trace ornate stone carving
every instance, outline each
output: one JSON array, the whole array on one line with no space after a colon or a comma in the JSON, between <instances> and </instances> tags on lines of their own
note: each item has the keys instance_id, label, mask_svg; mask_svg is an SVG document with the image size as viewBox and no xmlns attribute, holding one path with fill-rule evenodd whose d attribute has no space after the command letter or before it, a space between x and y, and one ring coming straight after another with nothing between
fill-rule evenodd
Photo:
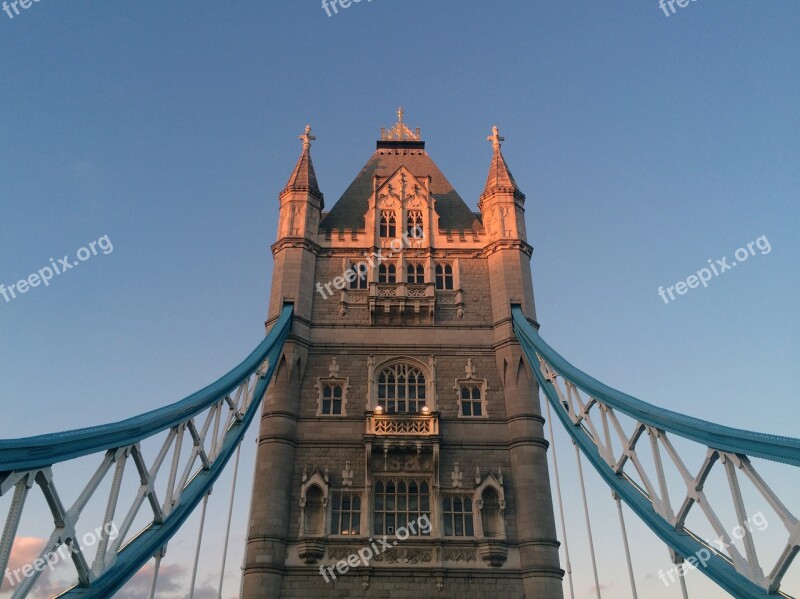
<instances>
[{"instance_id":1,"label":"ornate stone carving","mask_svg":"<svg viewBox=\"0 0 800 599\"><path fill-rule=\"evenodd\" d=\"M451 473L452 485L455 488L462 488L463 473L459 470L459 466L458 462L454 462L453 472Z\"/></svg>"},{"instance_id":2,"label":"ornate stone carving","mask_svg":"<svg viewBox=\"0 0 800 599\"><path fill-rule=\"evenodd\" d=\"M505 141L505 138L499 134L499 128L495 125L492 129L492 136L487 137L487 141L491 142L494 150L499 151L501 147L501 142Z\"/></svg>"},{"instance_id":3,"label":"ornate stone carving","mask_svg":"<svg viewBox=\"0 0 800 599\"><path fill-rule=\"evenodd\" d=\"M429 549L407 548L397 547L375 557L374 561L392 564L410 564L427 563L432 561L432 551Z\"/></svg>"},{"instance_id":4,"label":"ornate stone carving","mask_svg":"<svg viewBox=\"0 0 800 599\"><path fill-rule=\"evenodd\" d=\"M346 461L345 467L342 471L342 486L347 487L352 486L353 479L354 473L353 469L351 467L351 461Z\"/></svg>"},{"instance_id":5,"label":"ornate stone carving","mask_svg":"<svg viewBox=\"0 0 800 599\"><path fill-rule=\"evenodd\" d=\"M388 450L385 461L382 456L375 455L371 466L374 471L397 472L430 472L432 468L432 456L429 454L420 454L416 452L393 452L389 455Z\"/></svg>"},{"instance_id":6,"label":"ornate stone carving","mask_svg":"<svg viewBox=\"0 0 800 599\"><path fill-rule=\"evenodd\" d=\"M333 357L329 366L329 378L338 378L339 366L335 357Z\"/></svg>"},{"instance_id":7,"label":"ornate stone carving","mask_svg":"<svg viewBox=\"0 0 800 599\"><path fill-rule=\"evenodd\" d=\"M404 109L399 106L397 113L398 121L391 129L381 128L381 140L420 140L421 136L419 127L413 131L406 126L404 122Z\"/></svg>"},{"instance_id":8,"label":"ornate stone carving","mask_svg":"<svg viewBox=\"0 0 800 599\"><path fill-rule=\"evenodd\" d=\"M459 562L457 561L471 562L477 560L475 548L451 548L449 549L445 548L443 554L443 559L446 561L452 561Z\"/></svg>"},{"instance_id":9,"label":"ornate stone carving","mask_svg":"<svg viewBox=\"0 0 800 599\"><path fill-rule=\"evenodd\" d=\"M347 299L349 304L367 304L367 291L355 292L351 290L347 294Z\"/></svg>"},{"instance_id":10,"label":"ornate stone carving","mask_svg":"<svg viewBox=\"0 0 800 599\"><path fill-rule=\"evenodd\" d=\"M362 546L340 546L328 547L327 552L327 558L332 561L345 560L350 556L358 553Z\"/></svg>"}]
</instances>

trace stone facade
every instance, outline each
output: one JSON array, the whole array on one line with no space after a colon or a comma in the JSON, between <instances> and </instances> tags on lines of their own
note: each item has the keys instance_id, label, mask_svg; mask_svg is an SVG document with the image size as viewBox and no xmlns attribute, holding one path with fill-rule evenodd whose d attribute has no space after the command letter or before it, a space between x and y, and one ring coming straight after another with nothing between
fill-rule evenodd
<instances>
[{"instance_id":1,"label":"stone facade","mask_svg":"<svg viewBox=\"0 0 800 599\"><path fill-rule=\"evenodd\" d=\"M397 125L382 133L376 152L332 210L327 213L310 157L311 129L302 136L303 152L280 198L280 219L267 327L288 301L294 305L293 329L263 407L243 586L245 599L327 597L415 598L424 597L489 597L562 599L561 580L542 419L533 376L513 333L510 309L516 303L535 321L530 265L531 248L526 239L523 196L507 167L496 127L491 138L493 153L488 180L475 212L470 211L427 154L418 132L407 128L400 111Z\"/></svg>"}]
</instances>

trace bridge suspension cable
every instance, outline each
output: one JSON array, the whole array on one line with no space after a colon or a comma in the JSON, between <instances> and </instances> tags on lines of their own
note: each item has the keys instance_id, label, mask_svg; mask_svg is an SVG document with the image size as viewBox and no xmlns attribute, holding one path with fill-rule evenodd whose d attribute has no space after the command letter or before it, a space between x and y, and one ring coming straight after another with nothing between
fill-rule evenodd
<instances>
[{"instance_id":1,"label":"bridge suspension cable","mask_svg":"<svg viewBox=\"0 0 800 599\"><path fill-rule=\"evenodd\" d=\"M739 599L789 596L780 590L783 578L800 550L800 522L762 477L753 458L768 460L795 468L800 466L800 439L751 432L724 426L656 407L607 386L577 369L546 344L517 305L512 310L514 329L539 385L554 413L573 442L616 496L626 503L636 516L674 552L678 560L694 561L698 569L720 587ZM766 573L761 566L762 558L754 543L741 487L742 478L750 483L753 490L777 515L785 530L783 550ZM740 551L719 516L724 508L703 489L711 474L720 468L724 473L744 551ZM686 522L691 517L703 518L720 540L721 550L709 543ZM689 470L689 457L677 448L676 438L690 442L703 458L699 467ZM666 484L665 458L681 481L677 486ZM652 453L652 464L646 464L638 446L645 437ZM681 500L677 511L673 510L670 495L677 493ZM680 576L681 588L686 598L685 580ZM626 421L634 424L626 430ZM695 558L703 555L702 563Z\"/></svg>"},{"instance_id":2,"label":"bridge suspension cable","mask_svg":"<svg viewBox=\"0 0 800 599\"><path fill-rule=\"evenodd\" d=\"M65 599L90 598L105 599L112 596L151 559L156 559L150 596L155 595L158 573L167 544L208 494L239 446L248 427L256 415L279 360L292 323L292 305L286 305L267 336L244 361L214 383L176 403L117 423L66 432L21 439L0 440L0 496L14 492L0 539L0 570L5 572L26 502L35 486L39 488L52 514L55 525L38 558L43 561L65 547L76 569L77 583L58 596ZM100 458L100 464L74 503L67 508L62 501L56 466L94 454ZM104 481L113 469L113 476L105 503L104 520L97 529L99 540L91 565L86 551L80 544L79 527L86 529L85 522L92 514L85 509L102 487ZM38 569L16 586L12 599L27 598L42 572ZM122 491L126 465L134 468L138 485L132 498L124 497ZM163 495L157 486L162 484L164 463L170 463ZM159 448L150 462L146 460L147 446ZM119 503L122 498L129 499L127 512L119 512ZM144 521L144 528L131 535L133 524ZM141 509L147 501L151 514Z\"/></svg>"}]
</instances>

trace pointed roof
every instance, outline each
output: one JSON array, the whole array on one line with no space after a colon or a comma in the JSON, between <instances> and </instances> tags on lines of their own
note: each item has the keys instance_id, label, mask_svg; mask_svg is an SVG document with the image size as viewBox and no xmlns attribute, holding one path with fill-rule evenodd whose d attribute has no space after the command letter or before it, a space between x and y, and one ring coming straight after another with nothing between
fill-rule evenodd
<instances>
[{"instance_id":1,"label":"pointed roof","mask_svg":"<svg viewBox=\"0 0 800 599\"><path fill-rule=\"evenodd\" d=\"M481 223L443 174L425 150L425 142L421 140L419 129L411 131L403 121L403 111L398 109L398 123L390 130L383 129L376 150L344 193L320 223L320 230L365 229L365 217L373 191L373 177L388 178L404 165L415 177L430 177L430 190L439 219L438 229L457 231L478 231L481 227Z\"/></svg>"},{"instance_id":2,"label":"pointed roof","mask_svg":"<svg viewBox=\"0 0 800 599\"><path fill-rule=\"evenodd\" d=\"M494 126L492 135L486 139L492 142L493 148L493 155L485 188L482 197L495 192L500 192L513 193L520 196L524 199L524 196L517 185L506 163L501 150L501 142L506 139L499 135L499 130L497 126Z\"/></svg>"},{"instance_id":3,"label":"pointed roof","mask_svg":"<svg viewBox=\"0 0 800 599\"><path fill-rule=\"evenodd\" d=\"M303 142L303 149L300 157L282 193L293 192L305 192L318 198L322 202L324 197L319 188L317 179L310 153L311 141L316 140L315 136L311 135L311 127L307 125L304 134L299 137Z\"/></svg>"},{"instance_id":4,"label":"pointed roof","mask_svg":"<svg viewBox=\"0 0 800 599\"><path fill-rule=\"evenodd\" d=\"M320 223L320 230L365 229L365 217L373 191L373 177L388 178L403 165L417 177L430 177L430 192L435 201L434 208L439 217L439 229L462 231L478 230L481 226L476 217L424 149L420 148L407 149L381 144L340 198Z\"/></svg>"}]
</instances>

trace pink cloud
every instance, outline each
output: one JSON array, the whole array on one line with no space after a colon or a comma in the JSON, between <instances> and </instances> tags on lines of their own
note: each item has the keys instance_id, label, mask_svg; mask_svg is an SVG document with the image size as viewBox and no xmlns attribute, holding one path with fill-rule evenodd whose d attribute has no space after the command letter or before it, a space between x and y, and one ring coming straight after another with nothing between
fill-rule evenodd
<instances>
[{"instance_id":1,"label":"pink cloud","mask_svg":"<svg viewBox=\"0 0 800 599\"><path fill-rule=\"evenodd\" d=\"M38 557L45 545L47 539L32 537L17 537L14 542L11 553L8 567L11 571L21 568L26 565L32 564L34 560Z\"/></svg>"}]
</instances>

